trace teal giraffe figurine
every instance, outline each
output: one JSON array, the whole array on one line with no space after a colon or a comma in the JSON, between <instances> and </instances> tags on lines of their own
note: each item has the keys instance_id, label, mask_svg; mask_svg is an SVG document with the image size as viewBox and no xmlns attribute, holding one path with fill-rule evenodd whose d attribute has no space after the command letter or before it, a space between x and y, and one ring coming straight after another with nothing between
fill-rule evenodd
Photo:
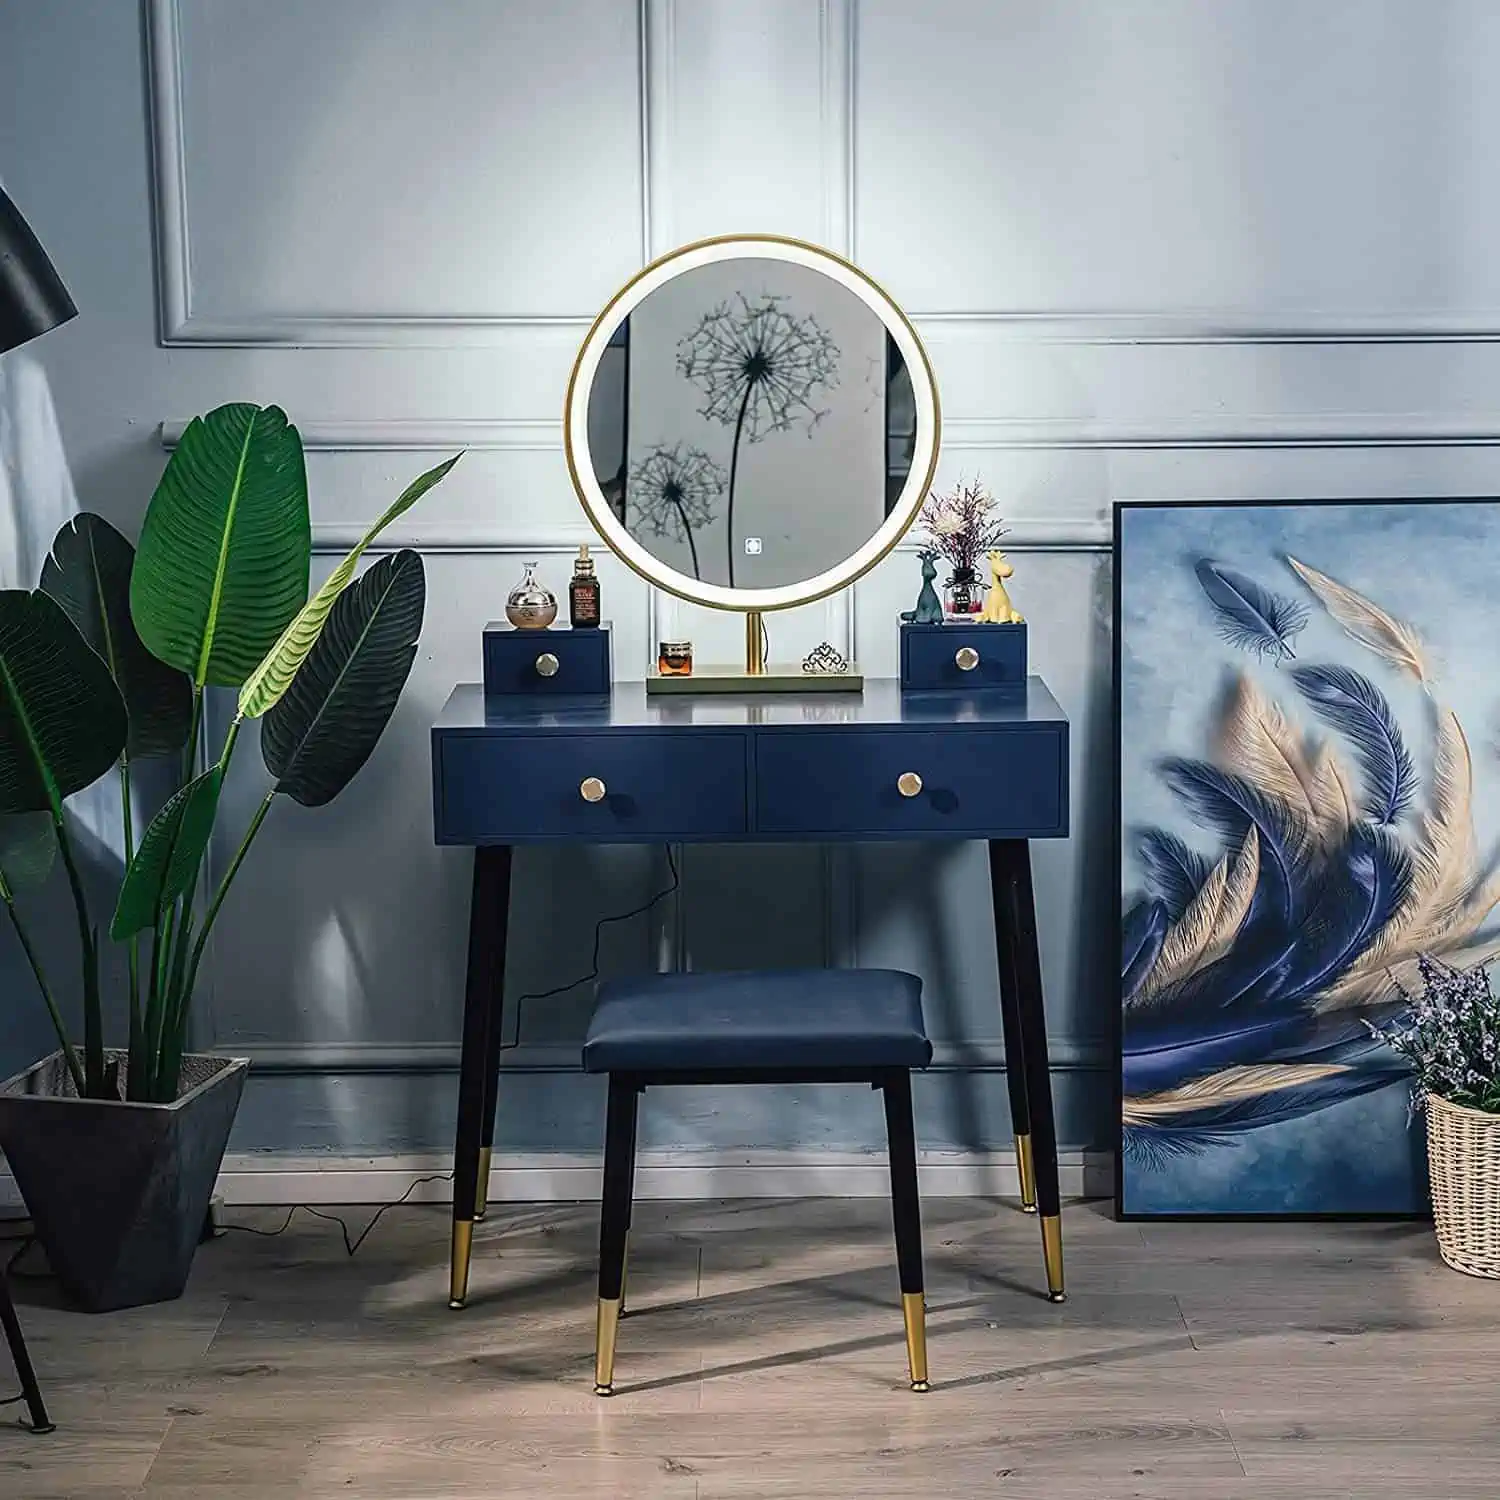
<instances>
[{"instance_id":1,"label":"teal giraffe figurine","mask_svg":"<svg viewBox=\"0 0 1500 1500\"><path fill-rule=\"evenodd\" d=\"M900 618L903 623L933 624L943 622L943 610L941 600L933 585L937 572L937 553L930 549L922 549L919 554L923 582L914 609L902 612Z\"/></svg>"}]
</instances>

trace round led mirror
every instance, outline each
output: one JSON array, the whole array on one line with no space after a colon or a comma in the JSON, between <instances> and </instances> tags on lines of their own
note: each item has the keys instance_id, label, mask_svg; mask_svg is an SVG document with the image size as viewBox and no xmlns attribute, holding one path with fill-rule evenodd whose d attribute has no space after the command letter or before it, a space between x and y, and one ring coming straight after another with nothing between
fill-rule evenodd
<instances>
[{"instance_id":1,"label":"round led mirror","mask_svg":"<svg viewBox=\"0 0 1500 1500\"><path fill-rule=\"evenodd\" d=\"M609 302L584 340L568 387L564 439L570 472L582 503L609 547L647 580L687 600L727 609L765 612L809 602L851 583L883 557L905 533L930 485L938 454L939 407L930 365L912 325L887 295L854 265L818 247L770 235L699 241L650 264Z\"/></svg>"}]
</instances>

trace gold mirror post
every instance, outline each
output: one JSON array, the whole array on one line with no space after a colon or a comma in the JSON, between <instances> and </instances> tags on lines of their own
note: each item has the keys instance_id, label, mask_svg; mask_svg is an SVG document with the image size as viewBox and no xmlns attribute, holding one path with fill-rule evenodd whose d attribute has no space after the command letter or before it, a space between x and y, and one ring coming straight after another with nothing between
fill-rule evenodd
<instances>
[{"instance_id":1,"label":"gold mirror post","mask_svg":"<svg viewBox=\"0 0 1500 1500\"><path fill-rule=\"evenodd\" d=\"M766 671L764 648L765 638L763 621L761 612L752 610L746 613L746 674L750 676L764 676Z\"/></svg>"}]
</instances>

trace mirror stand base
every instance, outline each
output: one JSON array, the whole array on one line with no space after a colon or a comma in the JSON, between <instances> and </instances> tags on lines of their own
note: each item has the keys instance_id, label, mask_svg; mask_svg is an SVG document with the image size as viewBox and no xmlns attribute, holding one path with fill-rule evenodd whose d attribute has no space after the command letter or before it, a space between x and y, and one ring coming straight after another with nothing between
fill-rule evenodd
<instances>
[{"instance_id":1,"label":"mirror stand base","mask_svg":"<svg viewBox=\"0 0 1500 1500\"><path fill-rule=\"evenodd\" d=\"M856 668L840 673L808 673L796 667L764 669L753 675L737 667L695 666L691 675L670 675L648 674L645 685L647 694L697 695L716 694L758 695L768 693L791 694L823 694L833 692L860 692L864 685L864 677Z\"/></svg>"}]
</instances>

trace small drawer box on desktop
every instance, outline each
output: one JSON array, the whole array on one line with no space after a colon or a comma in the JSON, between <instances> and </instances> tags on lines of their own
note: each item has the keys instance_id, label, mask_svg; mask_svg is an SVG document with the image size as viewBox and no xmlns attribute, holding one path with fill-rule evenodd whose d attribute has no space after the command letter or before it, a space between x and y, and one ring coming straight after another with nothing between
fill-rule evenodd
<instances>
[{"instance_id":1,"label":"small drawer box on desktop","mask_svg":"<svg viewBox=\"0 0 1500 1500\"><path fill-rule=\"evenodd\" d=\"M611 633L609 623L584 629L557 627L545 629L517 629L505 622L488 624L483 634L483 676L485 696L607 694L611 689Z\"/></svg>"},{"instance_id":2,"label":"small drawer box on desktop","mask_svg":"<svg viewBox=\"0 0 1500 1500\"><path fill-rule=\"evenodd\" d=\"M965 623L913 624L901 623L901 687L908 690L970 689L1024 686L1027 676L1027 625Z\"/></svg>"}]
</instances>

